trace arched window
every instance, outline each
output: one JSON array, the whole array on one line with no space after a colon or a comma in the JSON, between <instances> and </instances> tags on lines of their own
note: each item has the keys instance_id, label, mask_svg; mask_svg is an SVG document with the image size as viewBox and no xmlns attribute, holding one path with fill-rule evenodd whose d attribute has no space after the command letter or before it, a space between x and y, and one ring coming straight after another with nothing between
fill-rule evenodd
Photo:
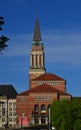
<instances>
[{"instance_id":1,"label":"arched window","mask_svg":"<svg viewBox=\"0 0 81 130\"><path fill-rule=\"evenodd\" d=\"M42 114L46 113L46 107L43 103L43 105L41 105L41 112Z\"/></svg>"},{"instance_id":2,"label":"arched window","mask_svg":"<svg viewBox=\"0 0 81 130\"><path fill-rule=\"evenodd\" d=\"M34 112L37 113L39 112L39 107L37 103L34 107Z\"/></svg>"}]
</instances>

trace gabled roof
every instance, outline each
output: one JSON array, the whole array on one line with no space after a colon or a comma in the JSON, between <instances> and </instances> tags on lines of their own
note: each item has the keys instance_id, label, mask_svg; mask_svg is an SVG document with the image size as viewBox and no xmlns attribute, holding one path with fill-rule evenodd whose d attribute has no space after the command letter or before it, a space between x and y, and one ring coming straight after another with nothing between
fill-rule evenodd
<instances>
[{"instance_id":1,"label":"gabled roof","mask_svg":"<svg viewBox=\"0 0 81 130\"><path fill-rule=\"evenodd\" d=\"M17 91L15 89L12 85L0 85L0 95L5 96L7 96L8 99L15 99L17 95Z\"/></svg>"},{"instance_id":2,"label":"gabled roof","mask_svg":"<svg viewBox=\"0 0 81 130\"><path fill-rule=\"evenodd\" d=\"M54 74L48 73L49 74L44 74L40 76L35 79L32 80L39 81L57 81L55 80L60 81L58 80L63 81L64 81L64 79Z\"/></svg>"},{"instance_id":3,"label":"gabled roof","mask_svg":"<svg viewBox=\"0 0 81 130\"><path fill-rule=\"evenodd\" d=\"M23 92L18 95L29 95L29 93L52 93L63 94L67 94L49 85L45 84L42 85L40 85L36 87L32 88L29 90Z\"/></svg>"}]
</instances>

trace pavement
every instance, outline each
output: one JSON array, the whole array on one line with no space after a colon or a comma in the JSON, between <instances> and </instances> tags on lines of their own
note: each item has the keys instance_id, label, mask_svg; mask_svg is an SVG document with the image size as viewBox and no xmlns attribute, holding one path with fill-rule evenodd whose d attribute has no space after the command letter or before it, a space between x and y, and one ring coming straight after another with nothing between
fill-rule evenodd
<instances>
[{"instance_id":1,"label":"pavement","mask_svg":"<svg viewBox=\"0 0 81 130\"><path fill-rule=\"evenodd\" d=\"M3 127L5 128L0 128L0 130L21 130L21 128L14 128L16 127L12 128L7 128Z\"/></svg>"},{"instance_id":2,"label":"pavement","mask_svg":"<svg viewBox=\"0 0 81 130\"><path fill-rule=\"evenodd\" d=\"M20 128L0 128L0 130L50 130L48 129L52 130L47 126L40 125L38 126L32 126Z\"/></svg>"}]
</instances>

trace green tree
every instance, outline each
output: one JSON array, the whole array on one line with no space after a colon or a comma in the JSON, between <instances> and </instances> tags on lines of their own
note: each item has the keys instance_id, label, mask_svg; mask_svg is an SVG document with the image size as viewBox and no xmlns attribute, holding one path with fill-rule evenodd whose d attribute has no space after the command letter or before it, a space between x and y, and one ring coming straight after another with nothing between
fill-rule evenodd
<instances>
[{"instance_id":1,"label":"green tree","mask_svg":"<svg viewBox=\"0 0 81 130\"><path fill-rule=\"evenodd\" d=\"M6 48L4 47L7 47L6 43L9 39L5 36L1 35L3 36L0 36L0 51L4 49ZM2 26L4 23L4 18L2 17L0 17L0 31L2 31Z\"/></svg>"},{"instance_id":2,"label":"green tree","mask_svg":"<svg viewBox=\"0 0 81 130\"><path fill-rule=\"evenodd\" d=\"M51 116L52 124L56 129L57 130L81 130L81 100L77 99L78 100L64 100L66 99L62 100L54 101L51 106Z\"/></svg>"},{"instance_id":3,"label":"green tree","mask_svg":"<svg viewBox=\"0 0 81 130\"><path fill-rule=\"evenodd\" d=\"M81 99L80 98L78 99L74 99L72 102L72 106L73 120L73 130L81 130Z\"/></svg>"}]
</instances>

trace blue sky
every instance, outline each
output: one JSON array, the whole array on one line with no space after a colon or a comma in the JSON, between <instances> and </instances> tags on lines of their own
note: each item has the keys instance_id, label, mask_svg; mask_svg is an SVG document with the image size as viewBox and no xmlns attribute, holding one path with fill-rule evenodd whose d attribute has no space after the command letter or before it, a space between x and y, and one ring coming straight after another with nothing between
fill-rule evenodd
<instances>
[{"instance_id":1,"label":"blue sky","mask_svg":"<svg viewBox=\"0 0 81 130\"><path fill-rule=\"evenodd\" d=\"M6 43L8 44L8 48L4 51L0 53L0 84L13 84L13 85L19 93L25 90L29 89L29 81L28 76L30 61L30 53L32 42L34 30L36 15L37 12L38 14L40 27L42 40L44 45L45 57L45 61L46 71L49 73L53 73L65 79L67 83L66 88L67 86L67 93L69 93L73 95L74 96L81 96L81 0L0 0L0 16L3 16L5 19L5 23L3 26L3 30L0 35L5 35L9 37L11 39Z\"/></svg>"}]
</instances>

